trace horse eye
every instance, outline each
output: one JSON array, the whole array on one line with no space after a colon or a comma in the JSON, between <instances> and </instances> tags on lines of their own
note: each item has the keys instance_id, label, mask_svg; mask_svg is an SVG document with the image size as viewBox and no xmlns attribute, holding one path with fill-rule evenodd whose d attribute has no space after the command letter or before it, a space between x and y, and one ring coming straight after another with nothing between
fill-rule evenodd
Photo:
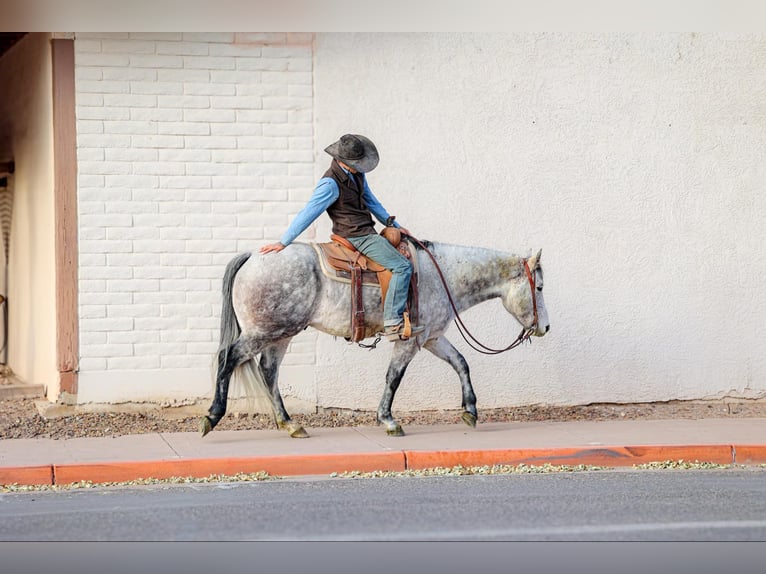
<instances>
[{"instance_id":1,"label":"horse eye","mask_svg":"<svg viewBox=\"0 0 766 574\"><path fill-rule=\"evenodd\" d=\"M543 291L543 287L541 286L537 286L536 288L538 292L542 292Z\"/></svg>"}]
</instances>

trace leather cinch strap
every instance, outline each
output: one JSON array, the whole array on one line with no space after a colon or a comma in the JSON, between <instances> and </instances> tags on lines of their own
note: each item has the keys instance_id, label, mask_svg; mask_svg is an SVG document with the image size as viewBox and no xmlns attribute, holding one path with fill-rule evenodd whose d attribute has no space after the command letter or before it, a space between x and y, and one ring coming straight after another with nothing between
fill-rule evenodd
<instances>
[{"instance_id":1,"label":"leather cinch strap","mask_svg":"<svg viewBox=\"0 0 766 574\"><path fill-rule=\"evenodd\" d=\"M362 293L363 286L362 285L361 275L362 271L360 267L354 265L351 270L351 274L352 284L351 282L352 294L351 311L352 341L357 342L365 338L365 317Z\"/></svg>"}]
</instances>

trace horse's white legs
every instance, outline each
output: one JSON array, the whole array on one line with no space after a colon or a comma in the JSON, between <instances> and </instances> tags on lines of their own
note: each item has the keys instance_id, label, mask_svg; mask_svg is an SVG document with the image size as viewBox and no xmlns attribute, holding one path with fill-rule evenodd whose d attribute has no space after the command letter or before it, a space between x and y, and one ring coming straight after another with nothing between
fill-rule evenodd
<instances>
[{"instance_id":1,"label":"horse's white legs","mask_svg":"<svg viewBox=\"0 0 766 574\"><path fill-rule=\"evenodd\" d=\"M286 338L265 346L261 352L260 366L271 400L278 427L288 431L292 438L305 438L309 436L301 425L292 421L284 406L278 384L278 373L279 367L286 353L291 338Z\"/></svg>"},{"instance_id":2,"label":"horse's white legs","mask_svg":"<svg viewBox=\"0 0 766 574\"><path fill-rule=\"evenodd\" d=\"M470 378L469 368L465 359L457 350L444 336L430 340L423 346L436 356L450 364L457 373L460 380L462 391L462 406L464 410L462 416L462 420L471 427L475 427L477 419L476 399Z\"/></svg>"},{"instance_id":3,"label":"horse's white legs","mask_svg":"<svg viewBox=\"0 0 766 574\"><path fill-rule=\"evenodd\" d=\"M395 343L386 377L386 384L382 398L377 411L377 421L385 425L387 434L393 436L403 436L404 432L399 424L392 418L392 405L395 394L408 365L418 351L419 350L414 339L404 341L399 341Z\"/></svg>"}]
</instances>

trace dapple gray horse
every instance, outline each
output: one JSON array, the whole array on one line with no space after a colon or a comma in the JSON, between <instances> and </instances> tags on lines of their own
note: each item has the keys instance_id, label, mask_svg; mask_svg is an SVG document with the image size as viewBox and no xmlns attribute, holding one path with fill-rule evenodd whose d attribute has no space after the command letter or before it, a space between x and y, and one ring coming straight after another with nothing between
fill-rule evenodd
<instances>
[{"instance_id":1,"label":"dapple gray horse","mask_svg":"<svg viewBox=\"0 0 766 574\"><path fill-rule=\"evenodd\" d=\"M309 326L327 334L347 338L351 337L350 285L327 277L321 269L317 254L310 244L293 243L281 252L267 255L243 253L231 260L224 275L220 342L215 394L209 413L201 420L200 429L203 436L213 429L225 414L230 380L235 369L244 366L265 386L279 427L287 430L292 437L308 437L302 426L292 421L283 404L278 385L278 371L291 339ZM444 336L452 320L465 309L494 298L500 298L504 307L523 327L517 344L533 336L543 336L550 328L543 296L543 272L540 262L541 251L529 258L481 248L426 242L417 249L418 289L419 306L417 323L426 329L415 338L394 342L383 395L377 411L377 419L391 436L405 434L391 415L394 396L409 363L422 347L450 364L457 373L462 387L463 421L474 427L477 419L476 401L466 360ZM383 329L380 287L366 285L363 289L367 336L372 337Z\"/></svg>"}]
</instances>

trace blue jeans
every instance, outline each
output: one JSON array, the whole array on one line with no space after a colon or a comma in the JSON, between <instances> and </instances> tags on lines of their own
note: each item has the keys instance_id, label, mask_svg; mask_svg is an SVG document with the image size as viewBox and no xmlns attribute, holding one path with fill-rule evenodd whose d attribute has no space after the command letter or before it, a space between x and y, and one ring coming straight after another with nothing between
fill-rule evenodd
<instances>
[{"instance_id":1,"label":"blue jeans","mask_svg":"<svg viewBox=\"0 0 766 574\"><path fill-rule=\"evenodd\" d=\"M403 313L406 308L409 284L413 269L410 261L399 252L387 239L377 234L372 234L363 236L346 238L363 254L391 271L392 275L384 304L384 327L395 326L403 321Z\"/></svg>"}]
</instances>

